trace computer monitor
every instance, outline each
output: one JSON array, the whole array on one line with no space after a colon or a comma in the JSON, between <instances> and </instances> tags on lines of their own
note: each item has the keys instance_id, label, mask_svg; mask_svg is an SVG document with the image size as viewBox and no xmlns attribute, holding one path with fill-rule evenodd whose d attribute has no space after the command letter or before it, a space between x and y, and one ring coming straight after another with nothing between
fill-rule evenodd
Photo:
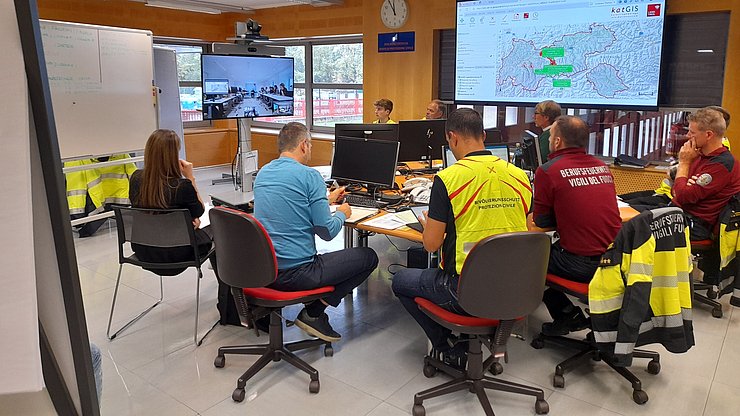
<instances>
[{"instance_id":1,"label":"computer monitor","mask_svg":"<svg viewBox=\"0 0 740 416\"><path fill-rule=\"evenodd\" d=\"M529 170L534 171L542 164L540 148L539 142L537 134L529 130L526 129L522 140L522 156L524 164L523 168Z\"/></svg>"},{"instance_id":2,"label":"computer monitor","mask_svg":"<svg viewBox=\"0 0 740 416\"><path fill-rule=\"evenodd\" d=\"M399 153L399 161L414 161L431 159L442 159L442 146L447 144L445 136L445 128L446 120L442 119L436 119L434 120L411 120L399 122L398 139L401 143Z\"/></svg>"},{"instance_id":3,"label":"computer monitor","mask_svg":"<svg viewBox=\"0 0 740 416\"><path fill-rule=\"evenodd\" d=\"M398 141L398 124L363 123L339 123L335 125L335 137L344 137L365 138L379 140L385 140Z\"/></svg>"},{"instance_id":4,"label":"computer monitor","mask_svg":"<svg viewBox=\"0 0 740 416\"><path fill-rule=\"evenodd\" d=\"M508 162L510 158L508 145L504 144L486 144L485 149L492 153L495 156L499 157L499 158ZM445 168L455 163L456 159L450 147L446 145L441 148L444 154L443 165Z\"/></svg>"},{"instance_id":5,"label":"computer monitor","mask_svg":"<svg viewBox=\"0 0 740 416\"><path fill-rule=\"evenodd\" d=\"M332 161L331 178L366 185L382 186L391 188L395 182L395 175L397 163L399 143L394 141L335 136L334 153Z\"/></svg>"},{"instance_id":6,"label":"computer monitor","mask_svg":"<svg viewBox=\"0 0 740 416\"><path fill-rule=\"evenodd\" d=\"M230 88L228 79L203 79L203 93L207 95L221 95L228 94Z\"/></svg>"}]
</instances>

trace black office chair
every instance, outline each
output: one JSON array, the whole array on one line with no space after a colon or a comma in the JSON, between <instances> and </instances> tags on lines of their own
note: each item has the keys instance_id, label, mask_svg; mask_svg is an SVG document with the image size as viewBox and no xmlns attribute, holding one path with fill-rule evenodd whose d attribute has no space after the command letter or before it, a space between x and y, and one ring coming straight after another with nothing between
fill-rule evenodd
<instances>
[{"instance_id":1,"label":"black office chair","mask_svg":"<svg viewBox=\"0 0 740 416\"><path fill-rule=\"evenodd\" d=\"M424 360L424 375L431 378L439 369L455 379L416 394L412 412L414 416L424 416L426 412L422 404L424 400L462 390L467 390L476 394L486 414L490 416L495 415L485 391L489 389L527 395L536 396L535 409L538 415L550 412L542 389L485 376L484 371L493 366L495 374L501 371L498 360L506 355L506 344L511 334L514 322L526 316L536 309L541 302L551 243L550 237L543 233L520 232L491 236L480 241L468 254L461 273L458 290L459 305L472 316L453 313L423 298L415 299L421 310L440 325L463 334L468 341L468 358L466 371L456 370L433 356L426 356ZM482 347L484 343L491 351L491 356L484 362L482 358Z\"/></svg>"},{"instance_id":2,"label":"black office chair","mask_svg":"<svg viewBox=\"0 0 740 416\"><path fill-rule=\"evenodd\" d=\"M231 286L233 295L240 315L250 328L256 328L255 321L260 318L269 314L270 318L268 344L220 347L214 363L215 367L222 368L225 364L225 354L261 355L259 359L238 379L237 386L232 395L233 400L239 402L244 401L246 382L272 361L284 360L310 375L309 393L319 393L319 372L292 352L324 345L324 356L333 356L331 343L318 339L309 339L285 344L283 340L281 309L286 306L303 303L308 303L321 298L334 290L333 285L305 291L285 292L264 287L274 282L277 275L277 261L271 240L263 226L252 216L243 212L223 207L216 207L209 212L215 241L218 246L218 264L219 276L223 282Z\"/></svg>"},{"instance_id":3,"label":"black office chair","mask_svg":"<svg viewBox=\"0 0 740 416\"><path fill-rule=\"evenodd\" d=\"M715 288L717 282L708 282L704 280L698 282L694 277L692 272L693 300L699 303L713 307L711 313L714 318L723 318L723 313L722 304L716 300L718 297L718 292ZM704 256L708 255L712 251L720 250L714 240L697 240L691 242L691 250L697 260L699 260Z\"/></svg>"},{"instance_id":4,"label":"black office chair","mask_svg":"<svg viewBox=\"0 0 740 416\"><path fill-rule=\"evenodd\" d=\"M638 404L645 404L648 400L648 395L642 388L641 380L625 367L616 366L611 358L600 353L595 341L593 332L589 331L584 340L575 339L565 336L548 336L541 333L531 342L531 346L536 349L542 349L548 342L576 350L578 352L556 365L553 380L553 387L560 388L565 388L565 373L586 363L588 359L604 362L615 371L631 383L633 390L633 401ZM589 284L577 282L551 274L547 274L546 281L548 286L579 299L583 303L588 304L588 296ZM636 348L633 352L633 358L647 358L651 360L646 368L647 372L654 375L659 373L661 369L660 362L660 355L656 352Z\"/></svg>"},{"instance_id":5,"label":"black office chair","mask_svg":"<svg viewBox=\"0 0 740 416\"><path fill-rule=\"evenodd\" d=\"M163 276L176 276L191 266L197 269L195 311L194 344L200 345L210 330L198 341L199 303L200 282L203 275L201 269L202 265L216 249L213 245L207 253L199 252L191 216L187 209L150 209L113 206L118 234L119 256L119 269L106 333L110 341L114 339L123 331L139 320L163 301ZM131 264L155 273L159 276L160 290L159 300L120 328L111 335L111 326L124 264ZM179 251L187 258L192 251L192 260L177 262L149 262L139 259L136 253L125 255L132 250L126 248L126 243L153 248Z\"/></svg>"}]
</instances>

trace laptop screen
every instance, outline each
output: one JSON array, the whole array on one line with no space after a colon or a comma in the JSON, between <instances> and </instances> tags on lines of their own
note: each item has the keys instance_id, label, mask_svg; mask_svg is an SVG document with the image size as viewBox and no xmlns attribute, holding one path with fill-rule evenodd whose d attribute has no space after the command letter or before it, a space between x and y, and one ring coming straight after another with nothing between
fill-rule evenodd
<instances>
[{"instance_id":1,"label":"laptop screen","mask_svg":"<svg viewBox=\"0 0 740 416\"><path fill-rule=\"evenodd\" d=\"M494 155L506 161L510 161L509 152L509 147L505 144L486 144L484 149L490 151ZM456 159L452 151L447 144L443 148L443 154L444 158L443 160L445 168L455 163Z\"/></svg>"}]
</instances>

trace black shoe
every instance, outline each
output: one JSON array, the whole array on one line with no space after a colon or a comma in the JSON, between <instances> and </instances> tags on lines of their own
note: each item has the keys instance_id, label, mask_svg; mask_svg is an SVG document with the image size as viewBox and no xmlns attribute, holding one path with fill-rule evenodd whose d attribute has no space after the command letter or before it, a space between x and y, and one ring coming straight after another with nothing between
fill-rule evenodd
<instances>
[{"instance_id":1,"label":"black shoe","mask_svg":"<svg viewBox=\"0 0 740 416\"><path fill-rule=\"evenodd\" d=\"M328 315L324 313L320 316L315 318L309 316L304 308L299 314L295 321L294 321L297 326L302 329L310 335L321 339L328 342L337 342L341 339L341 335L335 331L333 329L329 323Z\"/></svg>"},{"instance_id":2,"label":"black shoe","mask_svg":"<svg viewBox=\"0 0 740 416\"><path fill-rule=\"evenodd\" d=\"M590 327L590 319L584 315L580 308L576 308L576 311L571 316L553 321L549 323L543 323L541 331L543 335L550 336L564 336L571 332L579 331Z\"/></svg>"}]
</instances>

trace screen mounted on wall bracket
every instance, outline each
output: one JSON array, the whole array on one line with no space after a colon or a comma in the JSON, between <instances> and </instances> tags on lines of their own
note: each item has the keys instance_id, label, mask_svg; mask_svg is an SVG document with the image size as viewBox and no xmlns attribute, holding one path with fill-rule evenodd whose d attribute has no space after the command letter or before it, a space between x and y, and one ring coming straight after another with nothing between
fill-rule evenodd
<instances>
[{"instance_id":1,"label":"screen mounted on wall bracket","mask_svg":"<svg viewBox=\"0 0 740 416\"><path fill-rule=\"evenodd\" d=\"M532 105L544 100L552 99L562 104L595 107L618 107L624 109L657 109L663 37L664 32L665 0L596 1L590 0L522 0L514 2L503 2L499 0L457 0L455 102L463 104L499 104Z\"/></svg>"}]
</instances>

